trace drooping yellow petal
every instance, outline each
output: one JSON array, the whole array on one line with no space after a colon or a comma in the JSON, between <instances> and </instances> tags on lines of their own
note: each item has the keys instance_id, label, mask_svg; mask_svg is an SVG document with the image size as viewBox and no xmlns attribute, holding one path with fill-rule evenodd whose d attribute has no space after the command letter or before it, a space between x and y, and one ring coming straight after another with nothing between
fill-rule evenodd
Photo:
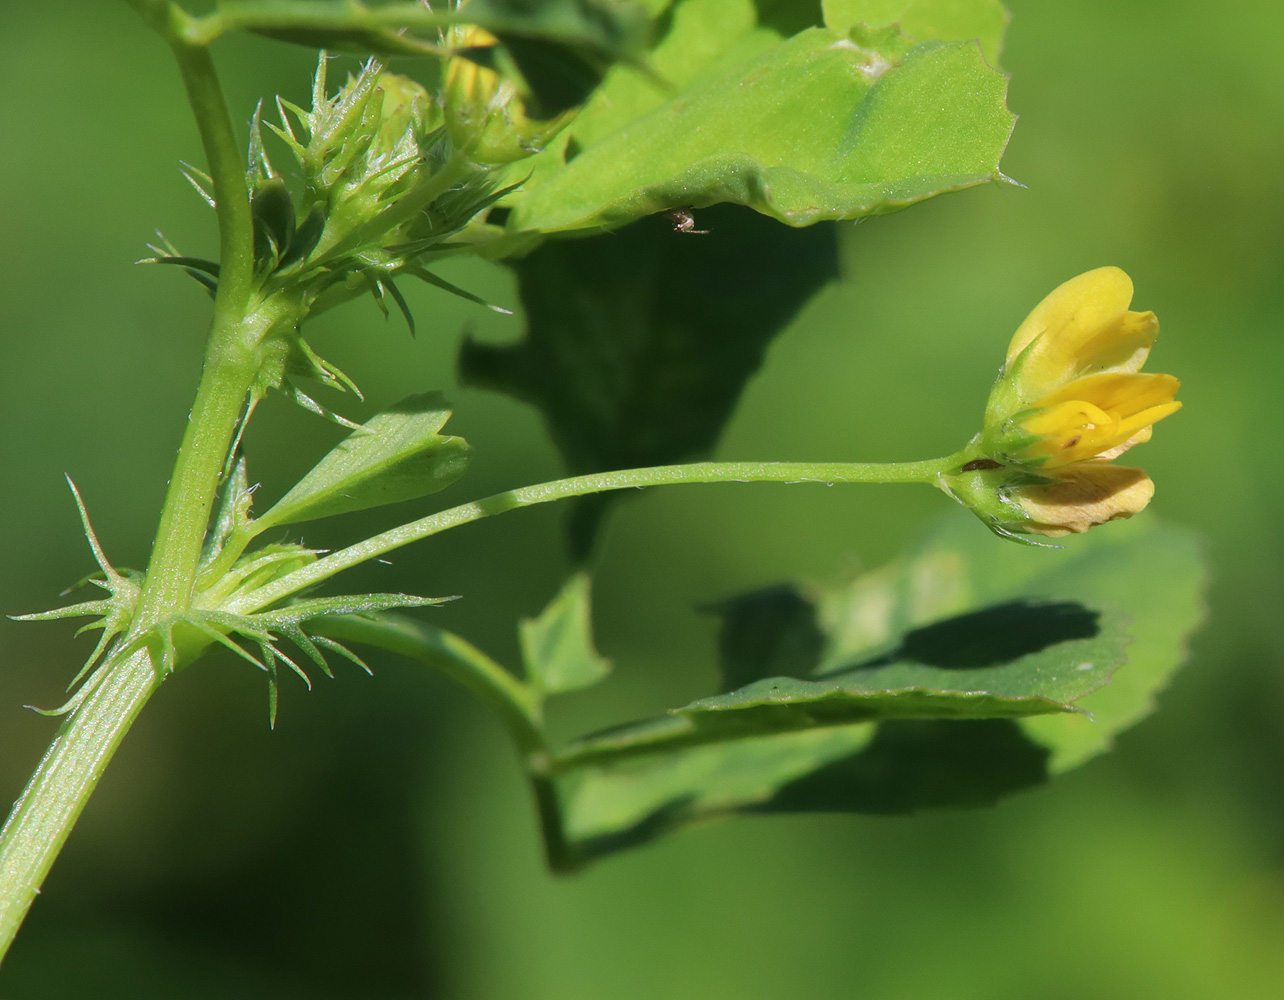
<instances>
[{"instance_id":1,"label":"drooping yellow petal","mask_svg":"<svg viewBox=\"0 0 1284 1000\"><path fill-rule=\"evenodd\" d=\"M1087 463L1060 470L1052 483L1021 487L1015 497L1031 521L1019 529L1053 538L1080 532L1109 521L1128 518L1143 509L1154 495L1154 484L1141 469L1098 463Z\"/></svg>"},{"instance_id":2,"label":"drooping yellow petal","mask_svg":"<svg viewBox=\"0 0 1284 1000\"><path fill-rule=\"evenodd\" d=\"M1040 303L1021 325L1011 341L1007 354L1009 366L1029 348L1015 373L1019 399L1027 404L1077 377L1104 371L1134 372L1140 369L1159 331L1155 314L1128 311L1134 289L1130 277L1118 267L1105 267L1084 273L1058 287Z\"/></svg>"}]
</instances>

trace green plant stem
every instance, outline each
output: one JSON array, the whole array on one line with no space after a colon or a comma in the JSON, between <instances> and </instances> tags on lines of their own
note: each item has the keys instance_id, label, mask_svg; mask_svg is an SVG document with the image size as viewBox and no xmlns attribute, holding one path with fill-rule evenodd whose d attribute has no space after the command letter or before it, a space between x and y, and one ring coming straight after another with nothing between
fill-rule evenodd
<instances>
[{"instance_id":1,"label":"green plant stem","mask_svg":"<svg viewBox=\"0 0 1284 1000\"><path fill-rule=\"evenodd\" d=\"M220 280L202 377L163 506L145 583L130 633L133 639L188 607L211 508L228 451L260 362L258 344L289 306L253 303L252 227L244 169L216 72L207 52L182 40L182 31L189 17L174 5L150 0L133 0L147 21L171 43L195 115L213 178L222 252ZM0 833L0 959L6 951L52 863L124 735L164 678L145 647L103 669L103 677L63 726Z\"/></svg>"},{"instance_id":2,"label":"green plant stem","mask_svg":"<svg viewBox=\"0 0 1284 1000\"><path fill-rule=\"evenodd\" d=\"M563 872L574 870L582 860L565 838L561 801L554 777L557 761L547 741L542 721L542 695L463 638L424 623L390 617L377 620L348 616L316 618L310 626L319 635L376 647L422 664L464 687L495 713L511 737L524 766L540 822L547 863L552 871Z\"/></svg>"},{"instance_id":3,"label":"green plant stem","mask_svg":"<svg viewBox=\"0 0 1284 1000\"><path fill-rule=\"evenodd\" d=\"M547 766L548 750L542 726L542 712L539 695L479 649L459 636L420 622L393 618L371 619L354 616L328 616L312 620L308 630L333 639L369 645L421 663L467 689L493 711L508 730L525 761L539 768Z\"/></svg>"},{"instance_id":4,"label":"green plant stem","mask_svg":"<svg viewBox=\"0 0 1284 1000\"><path fill-rule=\"evenodd\" d=\"M216 12L193 21L187 36L193 43L208 44L223 34L236 29L267 32L291 30L300 31L377 31L405 28L425 30L445 27L461 19L451 12L437 12L417 3L391 4L381 8L370 8L358 3L350 3L341 8L299 2L295 0L257 1L252 3L224 2ZM446 51L437 46L408 40L406 44L411 51L437 54Z\"/></svg>"},{"instance_id":5,"label":"green plant stem","mask_svg":"<svg viewBox=\"0 0 1284 1000\"><path fill-rule=\"evenodd\" d=\"M511 490L449 509L386 531L321 559L252 592L225 610L244 614L266 607L296 592L312 586L348 568L446 530L512 510L600 492L662 485L766 482L789 483L922 483L939 485L941 476L957 464L958 454L941 459L906 463L796 463L774 462L707 462L595 473Z\"/></svg>"},{"instance_id":6,"label":"green plant stem","mask_svg":"<svg viewBox=\"0 0 1284 1000\"><path fill-rule=\"evenodd\" d=\"M77 712L63 726L0 832L0 960L4 956L51 866L118 745L160 681L147 650L141 650L111 667Z\"/></svg>"},{"instance_id":7,"label":"green plant stem","mask_svg":"<svg viewBox=\"0 0 1284 1000\"><path fill-rule=\"evenodd\" d=\"M138 628L147 628L172 611L185 608L190 601L201 550L217 488L248 392L262 362L257 347L272 325L281 318L268 309L253 310L253 239L248 187L240 151L215 68L207 50L183 41L182 30L188 16L170 5L166 21L155 25L171 44L201 136L213 182L220 237L220 276L202 378L163 506L136 623Z\"/></svg>"}]
</instances>

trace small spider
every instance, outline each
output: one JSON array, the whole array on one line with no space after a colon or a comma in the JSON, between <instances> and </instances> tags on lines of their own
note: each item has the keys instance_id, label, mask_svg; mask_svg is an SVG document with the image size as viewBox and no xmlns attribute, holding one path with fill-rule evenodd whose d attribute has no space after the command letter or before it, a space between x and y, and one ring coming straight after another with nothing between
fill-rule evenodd
<instances>
[{"instance_id":1,"label":"small spider","mask_svg":"<svg viewBox=\"0 0 1284 1000\"><path fill-rule=\"evenodd\" d=\"M707 235L711 231L695 229L695 221L691 207L669 209L666 214L672 223L674 232L690 234Z\"/></svg>"}]
</instances>

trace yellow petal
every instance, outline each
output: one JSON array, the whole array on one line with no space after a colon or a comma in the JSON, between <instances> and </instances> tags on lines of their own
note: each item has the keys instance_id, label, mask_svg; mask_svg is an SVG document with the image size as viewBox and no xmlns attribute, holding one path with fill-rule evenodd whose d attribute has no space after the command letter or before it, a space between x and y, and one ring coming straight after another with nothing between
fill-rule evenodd
<instances>
[{"instance_id":1,"label":"yellow petal","mask_svg":"<svg viewBox=\"0 0 1284 1000\"><path fill-rule=\"evenodd\" d=\"M1021 488L1016 498L1031 521L1020 530L1052 537L1083 532L1094 526L1114 520L1127 518L1143 509L1154 495L1154 484L1141 469L1094 463L1087 463L1067 467L1056 473L1056 482Z\"/></svg>"},{"instance_id":2,"label":"yellow petal","mask_svg":"<svg viewBox=\"0 0 1284 1000\"><path fill-rule=\"evenodd\" d=\"M1035 309L1017 331L1008 349L1009 365L1025 352L1014 372L1019 398L1026 404L1078 377L1099 372L1136 372L1142 367L1159 331L1155 314L1128 311L1134 287L1126 274L1118 268L1108 267L1090 271L1061 285Z\"/></svg>"},{"instance_id":3,"label":"yellow petal","mask_svg":"<svg viewBox=\"0 0 1284 1000\"><path fill-rule=\"evenodd\" d=\"M1124 442L1093 457L1092 461L1105 462L1114 460L1134 446L1148 442L1152 438L1153 427L1149 425L1140 430Z\"/></svg>"},{"instance_id":4,"label":"yellow petal","mask_svg":"<svg viewBox=\"0 0 1284 1000\"><path fill-rule=\"evenodd\" d=\"M1127 310L1133 295L1133 282L1121 268L1103 267L1084 273L1060 285L1035 308L1017 330L1009 346L1007 358L1010 362L1041 335L1047 340L1059 339L1074 329L1097 330L1122 316Z\"/></svg>"},{"instance_id":5,"label":"yellow petal","mask_svg":"<svg viewBox=\"0 0 1284 1000\"><path fill-rule=\"evenodd\" d=\"M1082 375L1106 371L1135 372L1141 369L1159 333L1159 324L1155 313L1126 311L1115 322L1104 327L1093 337L1084 343L1079 352L1086 363L1077 374Z\"/></svg>"},{"instance_id":6,"label":"yellow petal","mask_svg":"<svg viewBox=\"0 0 1284 1000\"><path fill-rule=\"evenodd\" d=\"M1180 386L1180 381L1172 375L1157 373L1106 372L1076 379L1043 397L1033 404L1036 408L1049 408L1068 401L1085 401L1105 411L1113 411L1125 417L1149 408L1172 402Z\"/></svg>"},{"instance_id":7,"label":"yellow petal","mask_svg":"<svg viewBox=\"0 0 1284 1000\"><path fill-rule=\"evenodd\" d=\"M1109 459L1142 440L1141 435L1156 422L1180 409L1181 404L1172 399L1181 383L1173 376L1162 374L1104 373L1075 380L1035 403L1038 412L1020 422L1023 430L1040 438L1026 449L1027 458L1044 458L1042 468L1054 468L1093 459Z\"/></svg>"}]
</instances>

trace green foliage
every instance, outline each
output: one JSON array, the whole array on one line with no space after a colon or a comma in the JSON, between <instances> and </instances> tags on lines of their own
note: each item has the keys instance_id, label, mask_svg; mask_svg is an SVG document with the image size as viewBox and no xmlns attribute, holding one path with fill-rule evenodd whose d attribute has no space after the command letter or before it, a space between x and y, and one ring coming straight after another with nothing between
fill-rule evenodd
<instances>
[{"instance_id":1,"label":"green foliage","mask_svg":"<svg viewBox=\"0 0 1284 1000\"><path fill-rule=\"evenodd\" d=\"M1102 752L1116 733L1149 714L1154 695L1185 656L1185 641L1202 617L1203 559L1189 533L1141 521L1080 539L1072 550L1031 550L998 544L961 514L945 520L903 559L844 585L770 588L720 603L719 658L725 693L696 701L660 717L607 730L552 750L537 711L543 695L604 679L607 667L593 649L585 574L574 576L537 621L523 623L521 639L530 683L523 684L470 644L431 626L401 619L334 617L313 623L319 634L377 646L445 670L507 716L540 792L551 859L563 868L646 841L695 820L736 811L897 813L988 805ZM545 786L556 775L561 795Z\"/></svg>"},{"instance_id":2,"label":"green foliage","mask_svg":"<svg viewBox=\"0 0 1284 1000\"><path fill-rule=\"evenodd\" d=\"M593 644L590 599L590 576L582 572L571 576L558 594L537 618L524 620L519 625L522 653L529 682L543 692L551 694L590 686L603 680L610 673L611 663L599 655Z\"/></svg>"},{"instance_id":3,"label":"green foliage","mask_svg":"<svg viewBox=\"0 0 1284 1000\"><path fill-rule=\"evenodd\" d=\"M465 473L472 451L462 438L439 433L451 415L439 392L412 396L367 421L327 455L277 503L255 522L256 534L273 526L310 520L426 496L450 485Z\"/></svg>"},{"instance_id":4,"label":"green foliage","mask_svg":"<svg viewBox=\"0 0 1284 1000\"><path fill-rule=\"evenodd\" d=\"M607 237L547 243L514 264L528 325L524 341L501 347L465 341L459 361L463 383L507 392L540 408L572 473L669 463L697 456L712 449L746 382L761 364L768 345L818 289L838 273L834 234L827 226L791 231L748 211L728 206L700 214L707 236L676 233L665 218L644 220ZM571 547L578 557L590 550L599 520L614 495L600 495L579 500L571 521Z\"/></svg>"},{"instance_id":5,"label":"green foliage","mask_svg":"<svg viewBox=\"0 0 1284 1000\"><path fill-rule=\"evenodd\" d=\"M567 830L586 856L626 846L696 818L737 809L891 812L985 803L1073 766L1105 748L1114 734L1149 712L1154 694L1183 659L1186 638L1201 618L1202 561L1194 541L1184 532L1141 522L1085 539L1071 550L1050 553L1000 545L958 517L936 532L906 560L843 587L801 592L784 588L724 606L723 669L732 682L781 667L813 667L811 678L777 677L690 704L666 717L609 731L566 748L561 766L582 769L567 799ZM1145 642L1136 663L1124 664L1136 638ZM1124 683L1102 687L1118 667ZM758 660L744 664L746 649Z\"/></svg>"},{"instance_id":6,"label":"green foliage","mask_svg":"<svg viewBox=\"0 0 1284 1000\"><path fill-rule=\"evenodd\" d=\"M413 2L362 2L358 0L220 0L203 33L211 35L235 28L248 29L272 38L313 47L375 55L418 55L441 53L440 31L447 26L460 23L477 25L500 37L542 44L570 53L587 62L633 57L645 39L645 21L642 8L629 0L472 0L464 4L449 2L432 7Z\"/></svg>"},{"instance_id":7,"label":"green foliage","mask_svg":"<svg viewBox=\"0 0 1284 1000\"><path fill-rule=\"evenodd\" d=\"M836 31L845 32L858 25L875 27L896 24L905 35L918 41L933 39L948 41L976 41L990 64L997 67L1009 15L999 0L822 0L825 25Z\"/></svg>"},{"instance_id":8,"label":"green foliage","mask_svg":"<svg viewBox=\"0 0 1284 1000\"><path fill-rule=\"evenodd\" d=\"M510 227L551 232L622 225L641 216L684 206L701 207L724 201L739 202L794 226L892 211L933 195L995 179L1014 119L1005 106L1006 79L987 64L975 43L945 40L956 37L958 22L933 16L934 4L913 22L919 35L911 38L896 28L814 27L787 39L756 23L757 11L748 0L684 0L665 13L667 27L649 56L656 79L618 66L562 139L533 161L534 174L513 199ZM999 31L986 35L996 49Z\"/></svg>"}]
</instances>

